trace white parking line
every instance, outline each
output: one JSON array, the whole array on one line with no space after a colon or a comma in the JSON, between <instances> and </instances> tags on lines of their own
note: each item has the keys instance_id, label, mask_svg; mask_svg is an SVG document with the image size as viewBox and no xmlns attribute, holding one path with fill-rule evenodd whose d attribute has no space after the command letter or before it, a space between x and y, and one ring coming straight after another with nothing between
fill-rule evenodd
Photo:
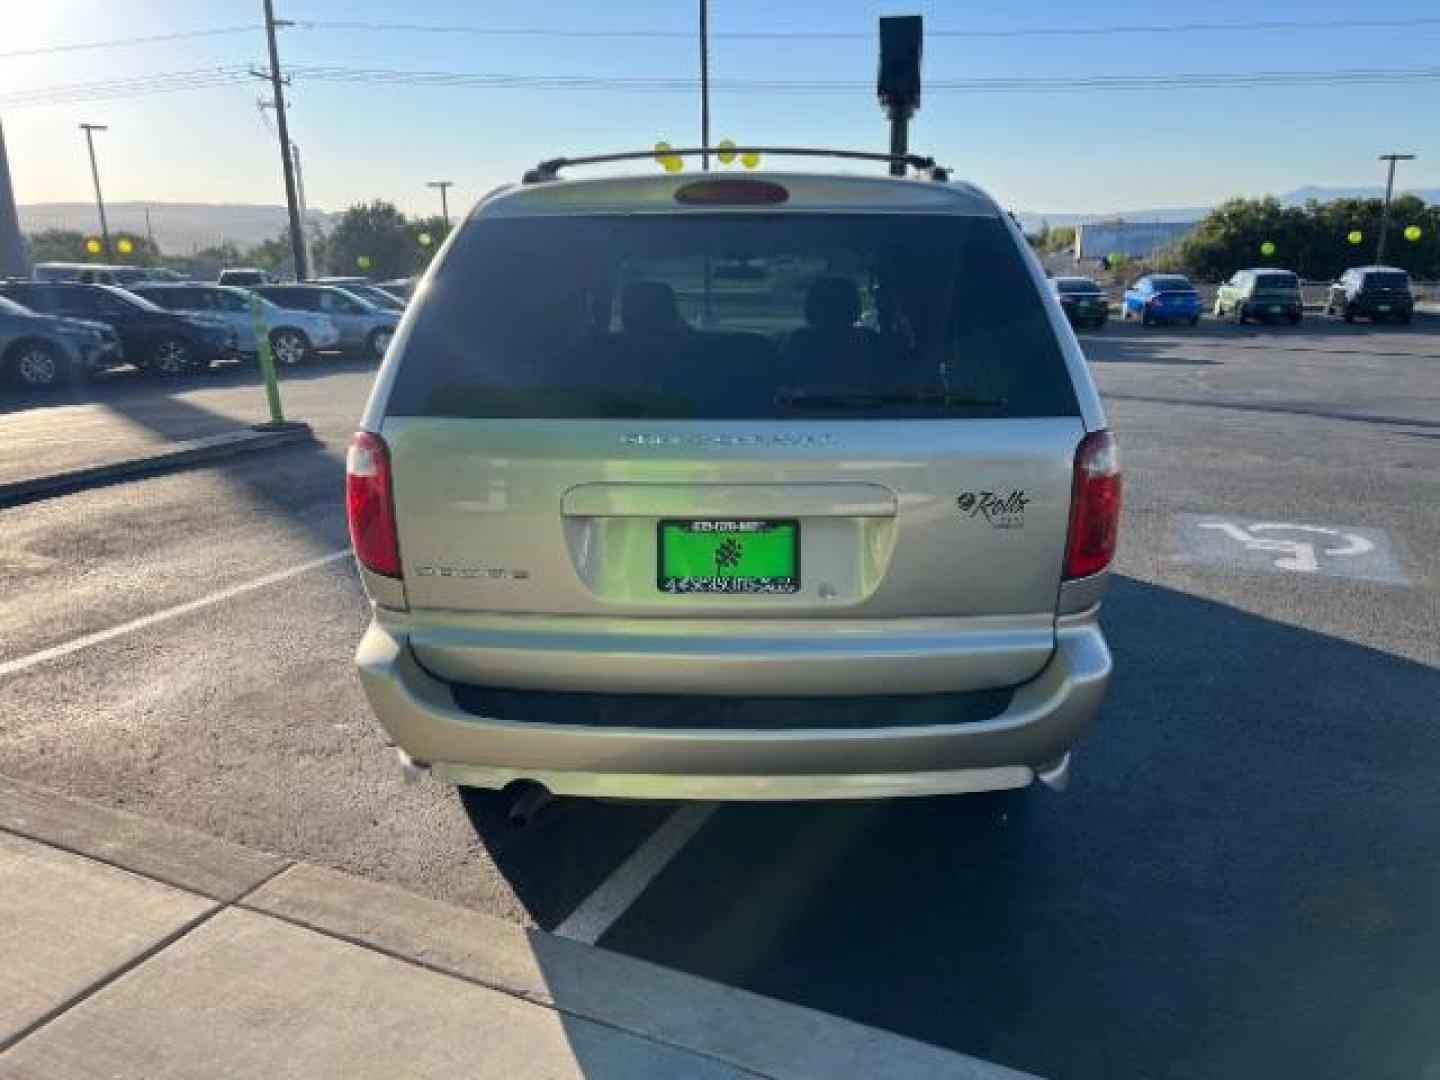
<instances>
[{"instance_id":1,"label":"white parking line","mask_svg":"<svg viewBox=\"0 0 1440 1080\"><path fill-rule=\"evenodd\" d=\"M709 819L718 807L713 802L685 806L673 814L605 881L600 885L553 931L554 935L593 945L618 920L684 845Z\"/></svg>"},{"instance_id":2,"label":"white parking line","mask_svg":"<svg viewBox=\"0 0 1440 1080\"><path fill-rule=\"evenodd\" d=\"M0 664L0 678L5 677L165 621L202 609L291 578L350 556L350 549L346 548L286 569L269 574L176 606L166 609Z\"/></svg>"}]
</instances>

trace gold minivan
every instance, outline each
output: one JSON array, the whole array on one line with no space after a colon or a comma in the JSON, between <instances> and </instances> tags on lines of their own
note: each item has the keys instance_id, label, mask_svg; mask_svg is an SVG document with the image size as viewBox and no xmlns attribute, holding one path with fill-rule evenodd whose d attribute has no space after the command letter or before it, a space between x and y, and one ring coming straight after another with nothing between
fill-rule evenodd
<instances>
[{"instance_id":1,"label":"gold minivan","mask_svg":"<svg viewBox=\"0 0 1440 1080\"><path fill-rule=\"evenodd\" d=\"M927 173L901 178L798 172L714 173L558 179L554 162L480 202L439 253L390 347L349 454L347 491L353 545L374 613L356 660L369 703L408 767L462 785L499 789L525 781L561 795L688 799L823 799L959 793L1064 783L1073 747L1099 709L1112 664L1097 618L1116 541L1121 485L1116 446L1077 342L1017 226L983 191Z\"/></svg>"}]
</instances>

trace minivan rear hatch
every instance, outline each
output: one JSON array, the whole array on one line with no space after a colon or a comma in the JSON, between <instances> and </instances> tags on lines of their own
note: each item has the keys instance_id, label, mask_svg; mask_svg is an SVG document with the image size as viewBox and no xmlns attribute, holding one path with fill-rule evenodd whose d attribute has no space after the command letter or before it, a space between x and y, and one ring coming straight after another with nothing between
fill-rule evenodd
<instances>
[{"instance_id":1,"label":"minivan rear hatch","mask_svg":"<svg viewBox=\"0 0 1440 1080\"><path fill-rule=\"evenodd\" d=\"M1074 388L1039 290L1009 229L997 216L767 210L473 219L448 250L400 342L381 430L390 447L406 596L416 622L537 616L568 627L597 615L613 627L647 619L648 633L719 627L739 638L802 630L860 635L887 624L1013 638L1027 676L1048 656L1067 530L1075 450L1084 433Z\"/></svg>"}]
</instances>

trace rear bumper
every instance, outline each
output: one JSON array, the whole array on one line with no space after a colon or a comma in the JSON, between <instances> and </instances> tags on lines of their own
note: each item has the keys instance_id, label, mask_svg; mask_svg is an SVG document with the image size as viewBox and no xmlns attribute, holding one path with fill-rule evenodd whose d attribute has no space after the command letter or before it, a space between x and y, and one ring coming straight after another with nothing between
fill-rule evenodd
<instances>
[{"instance_id":1,"label":"rear bumper","mask_svg":"<svg viewBox=\"0 0 1440 1080\"><path fill-rule=\"evenodd\" d=\"M360 644L356 663L364 689L378 720L412 768L427 768L437 777L457 784L497 788L518 780L539 781L556 794L666 799L821 799L928 795L1023 787L1061 761L1091 723L1101 703L1113 662L1093 612L1059 621L1053 657L1035 678L1016 688L1008 706L992 719L975 722L900 727L696 730L517 722L500 717L479 718L458 706L449 685L420 667L404 633L374 621Z\"/></svg>"}]
</instances>

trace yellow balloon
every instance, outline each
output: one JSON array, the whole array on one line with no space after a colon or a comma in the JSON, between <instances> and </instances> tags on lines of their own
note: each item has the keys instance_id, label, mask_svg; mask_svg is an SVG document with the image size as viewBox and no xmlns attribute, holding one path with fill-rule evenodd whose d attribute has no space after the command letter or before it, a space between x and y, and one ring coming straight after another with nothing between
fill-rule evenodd
<instances>
[{"instance_id":1,"label":"yellow balloon","mask_svg":"<svg viewBox=\"0 0 1440 1080\"><path fill-rule=\"evenodd\" d=\"M1417 225L1409 225L1404 231L1404 236L1406 240L1414 242L1419 240L1423 234L1421 227Z\"/></svg>"},{"instance_id":2,"label":"yellow balloon","mask_svg":"<svg viewBox=\"0 0 1440 1080\"><path fill-rule=\"evenodd\" d=\"M655 143L653 148L658 159L673 149L672 145L666 141L659 141Z\"/></svg>"},{"instance_id":3,"label":"yellow balloon","mask_svg":"<svg viewBox=\"0 0 1440 1080\"><path fill-rule=\"evenodd\" d=\"M92 237L86 240L85 245L86 251L91 254L99 254L102 250L102 245L100 240Z\"/></svg>"},{"instance_id":4,"label":"yellow balloon","mask_svg":"<svg viewBox=\"0 0 1440 1080\"><path fill-rule=\"evenodd\" d=\"M743 166L747 169L754 169L760 164L760 154L753 152L747 152L742 155L741 159Z\"/></svg>"},{"instance_id":5,"label":"yellow balloon","mask_svg":"<svg viewBox=\"0 0 1440 1080\"><path fill-rule=\"evenodd\" d=\"M427 232L422 232L417 236L418 243L422 246L428 247L432 242L432 236Z\"/></svg>"},{"instance_id":6,"label":"yellow balloon","mask_svg":"<svg viewBox=\"0 0 1440 1080\"><path fill-rule=\"evenodd\" d=\"M683 161L679 156L673 155L666 155L660 159L663 167L668 173L677 173L683 170Z\"/></svg>"},{"instance_id":7,"label":"yellow balloon","mask_svg":"<svg viewBox=\"0 0 1440 1080\"><path fill-rule=\"evenodd\" d=\"M129 254L133 252L134 248L133 242L127 237L122 237L117 242L117 249L120 254Z\"/></svg>"},{"instance_id":8,"label":"yellow balloon","mask_svg":"<svg viewBox=\"0 0 1440 1080\"><path fill-rule=\"evenodd\" d=\"M359 255L357 258L357 266L362 269L368 269L371 267L372 263L371 257L367 255Z\"/></svg>"},{"instance_id":9,"label":"yellow balloon","mask_svg":"<svg viewBox=\"0 0 1440 1080\"><path fill-rule=\"evenodd\" d=\"M724 139L718 144L719 150L717 156L719 161L723 164L729 164L735 161L736 155L735 153L736 145L731 139Z\"/></svg>"},{"instance_id":10,"label":"yellow balloon","mask_svg":"<svg viewBox=\"0 0 1440 1080\"><path fill-rule=\"evenodd\" d=\"M1359 230L1353 230L1348 233L1347 238L1348 242L1353 245L1359 245L1363 240L1363 233Z\"/></svg>"}]
</instances>

